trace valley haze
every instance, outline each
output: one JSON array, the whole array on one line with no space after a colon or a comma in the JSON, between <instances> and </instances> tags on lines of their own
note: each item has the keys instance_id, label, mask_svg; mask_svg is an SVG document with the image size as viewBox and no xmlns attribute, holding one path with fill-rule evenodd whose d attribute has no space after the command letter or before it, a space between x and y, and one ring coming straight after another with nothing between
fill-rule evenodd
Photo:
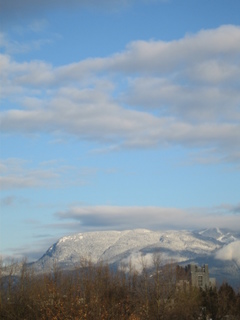
<instances>
[{"instance_id":1,"label":"valley haze","mask_svg":"<svg viewBox=\"0 0 240 320\"><path fill-rule=\"evenodd\" d=\"M71 258L63 255L68 244L74 261L72 238L76 238L78 256L82 247L88 252L92 242L95 259L104 258L114 264L120 261L136 260L144 253L148 259L156 248L160 248L164 257L178 258L184 263L197 259L198 263L209 263L212 271L218 275L221 268L228 275L234 275L239 265L240 191L240 1L232 0L148 0L71 0L67 1L43 0L0 0L0 252L3 262L27 258L30 263L46 263L55 255L65 263ZM213 230L210 238L194 230ZM140 241L141 247L128 247L124 239L130 244ZM44 251L53 245L53 249L43 259ZM112 238L119 246L109 245ZM107 249L104 256L101 245ZM220 238L220 232L227 238ZM227 237L227 233L236 239Z\"/></svg>"}]
</instances>

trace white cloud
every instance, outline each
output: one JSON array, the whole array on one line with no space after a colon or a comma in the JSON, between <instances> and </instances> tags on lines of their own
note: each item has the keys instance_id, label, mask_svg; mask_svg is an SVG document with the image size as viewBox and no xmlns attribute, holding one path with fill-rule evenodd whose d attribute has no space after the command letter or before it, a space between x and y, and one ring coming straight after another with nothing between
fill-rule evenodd
<instances>
[{"instance_id":1,"label":"white cloud","mask_svg":"<svg viewBox=\"0 0 240 320\"><path fill-rule=\"evenodd\" d=\"M129 148L169 146L180 145L189 148L215 149L218 156L223 162L232 161L239 162L236 152L240 141L240 77L238 64L240 53L240 28L236 26L223 26L212 30L204 30L176 41L165 42L161 41L139 41L131 43L124 51L105 58L96 58L88 59L56 68L42 61L33 61L22 63L16 62L6 55L1 55L0 60L2 74L1 95L14 106L9 109L7 103L0 115L2 132L15 134L37 133L42 132L52 134L58 132L76 136L80 139L85 139L114 145L115 149L124 147Z\"/></svg>"},{"instance_id":2,"label":"white cloud","mask_svg":"<svg viewBox=\"0 0 240 320\"><path fill-rule=\"evenodd\" d=\"M131 253L128 257L121 260L121 263L119 269L124 268L125 272L136 271L140 273L142 272L143 268L148 268L153 266L153 254L146 254L144 255L138 252L134 253ZM162 259L162 254L161 257ZM131 268L132 270L129 269Z\"/></svg>"},{"instance_id":3,"label":"white cloud","mask_svg":"<svg viewBox=\"0 0 240 320\"><path fill-rule=\"evenodd\" d=\"M215 256L217 259L224 260L234 260L238 265L240 268L240 241L235 241L225 246L216 252Z\"/></svg>"},{"instance_id":4,"label":"white cloud","mask_svg":"<svg viewBox=\"0 0 240 320\"><path fill-rule=\"evenodd\" d=\"M72 220L78 221L81 227L82 228L94 230L99 228L104 229L128 229L141 228L158 229L158 230L171 228L176 229L196 229L208 227L216 227L227 228L239 230L240 222L240 216L227 210L223 211L222 208L194 209L162 208L164 207L151 207L147 206L143 207L133 206L135 207L121 206L81 206L71 208L68 210L56 213L56 216L61 219Z\"/></svg>"},{"instance_id":5,"label":"white cloud","mask_svg":"<svg viewBox=\"0 0 240 320\"><path fill-rule=\"evenodd\" d=\"M211 61L220 61L227 63L231 63L232 67L238 61L240 46L240 26L225 25L213 30L203 30L190 36L186 36L179 40L169 42L157 41L138 41L130 43L124 52L116 54L109 58L109 69L113 69L128 74L132 74L141 72L143 74L156 74L160 75L183 72L192 66L196 66L200 63Z\"/></svg>"},{"instance_id":6,"label":"white cloud","mask_svg":"<svg viewBox=\"0 0 240 320\"><path fill-rule=\"evenodd\" d=\"M42 101L41 107L39 107L41 100L33 99L28 98L24 100L27 105L28 109L4 111L1 112L1 127L3 132L14 133L63 132L75 135L82 139L89 139L101 142L110 142L116 144L116 142L123 146L130 147L146 147L157 146L162 144L173 145L179 144L187 146L209 146L214 145L220 147L221 145L234 146L238 144L240 137L240 128L239 124L231 123L204 123L196 124L172 118L166 117L159 118L149 113L125 109L109 99L108 95L93 89L79 90L75 89L67 92L59 91L59 95L50 101ZM31 102L33 106L30 110Z\"/></svg>"},{"instance_id":7,"label":"white cloud","mask_svg":"<svg viewBox=\"0 0 240 320\"><path fill-rule=\"evenodd\" d=\"M175 83L164 78L153 77L147 78L140 78L131 80L129 84L129 91L125 92L122 98L124 102L129 104L132 106L140 106L146 110L158 110L163 117L169 115L189 121L213 121L217 122L222 121L227 121L240 120L239 109L240 93L234 86L231 88L227 87L202 85L197 86L189 82L187 83Z\"/></svg>"},{"instance_id":8,"label":"white cloud","mask_svg":"<svg viewBox=\"0 0 240 320\"><path fill-rule=\"evenodd\" d=\"M228 86L233 84L239 81L240 73L239 69L233 60L233 64L231 61L226 61L223 59L218 60L210 59L192 67L191 70L187 70L187 75L189 78L197 83L209 83L209 85L223 83Z\"/></svg>"}]
</instances>

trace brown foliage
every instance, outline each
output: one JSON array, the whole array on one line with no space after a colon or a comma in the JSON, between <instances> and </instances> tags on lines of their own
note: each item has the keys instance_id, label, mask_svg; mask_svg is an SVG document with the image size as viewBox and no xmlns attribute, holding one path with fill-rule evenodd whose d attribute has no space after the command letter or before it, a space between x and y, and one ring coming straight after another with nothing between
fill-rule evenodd
<instances>
[{"instance_id":1,"label":"brown foliage","mask_svg":"<svg viewBox=\"0 0 240 320\"><path fill-rule=\"evenodd\" d=\"M150 272L143 262L143 270L141 274L135 271L132 265L128 265L128 273L123 270L113 270L107 264L101 263L95 265L89 260L82 259L78 268L71 272L63 272L56 266L47 274L35 274L34 270L28 269L25 261L21 264L19 277L14 277L14 266L8 268L8 274L0 274L0 319L9 320L33 320L77 320L81 319L94 320L122 320L183 319L206 319L207 314L217 320L228 314L239 320L240 304L240 296L236 294L230 286L225 284L218 290L208 289L204 291L191 287L186 290L180 290L176 288L176 267L172 264L163 267L158 256L153 259L154 269Z\"/></svg>"}]
</instances>

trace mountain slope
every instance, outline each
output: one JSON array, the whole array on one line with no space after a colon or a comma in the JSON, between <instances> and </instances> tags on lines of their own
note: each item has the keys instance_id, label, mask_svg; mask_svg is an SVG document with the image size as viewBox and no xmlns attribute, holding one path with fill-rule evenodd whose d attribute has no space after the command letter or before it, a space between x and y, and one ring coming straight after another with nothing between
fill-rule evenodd
<instances>
[{"instance_id":1,"label":"mountain slope","mask_svg":"<svg viewBox=\"0 0 240 320\"><path fill-rule=\"evenodd\" d=\"M47 271L52 270L54 263L65 269L69 269L80 264L81 258L91 259L94 264L100 261L104 261L110 264L119 265L131 261L137 267L143 258L151 265L153 253L159 253L163 262L167 262L171 261L186 264L191 262L202 263L209 263L210 271L214 271L211 276L217 275L218 279L221 279L221 273L226 279L227 275L233 280L237 277L240 266L240 259L237 259L238 255L237 246L240 240L240 235L229 230L215 228L191 232L189 231L153 231L142 229L119 231L106 231L81 233L61 238L59 241L52 245L42 257L32 265L38 271ZM233 259L229 256L229 252L228 248L236 251ZM230 274L232 269L234 275Z\"/></svg>"}]
</instances>

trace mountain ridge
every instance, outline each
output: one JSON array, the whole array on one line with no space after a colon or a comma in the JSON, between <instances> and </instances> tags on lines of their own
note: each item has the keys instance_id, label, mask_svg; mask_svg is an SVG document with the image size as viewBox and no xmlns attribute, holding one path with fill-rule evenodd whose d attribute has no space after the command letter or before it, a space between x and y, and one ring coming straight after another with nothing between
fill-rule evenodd
<instances>
[{"instance_id":1,"label":"mountain ridge","mask_svg":"<svg viewBox=\"0 0 240 320\"><path fill-rule=\"evenodd\" d=\"M146 229L138 229L118 231L116 230L109 231L83 232L63 237L53 244L40 259L31 265L39 272L43 272L51 270L55 264L64 269L72 269L79 265L82 258L89 259L94 263L102 261L114 266L118 267L122 264L127 265L130 261L137 269L141 260L145 259L150 267L153 254L158 253L161 257L163 264L172 261L183 265L190 263L200 264L205 263L209 264L211 276L215 276L219 281L229 279L229 282L234 283L239 282L240 258L240 253L238 249L240 242L240 233L226 229L212 228L192 231L182 230L154 231ZM235 256L232 254L235 249Z\"/></svg>"}]
</instances>

